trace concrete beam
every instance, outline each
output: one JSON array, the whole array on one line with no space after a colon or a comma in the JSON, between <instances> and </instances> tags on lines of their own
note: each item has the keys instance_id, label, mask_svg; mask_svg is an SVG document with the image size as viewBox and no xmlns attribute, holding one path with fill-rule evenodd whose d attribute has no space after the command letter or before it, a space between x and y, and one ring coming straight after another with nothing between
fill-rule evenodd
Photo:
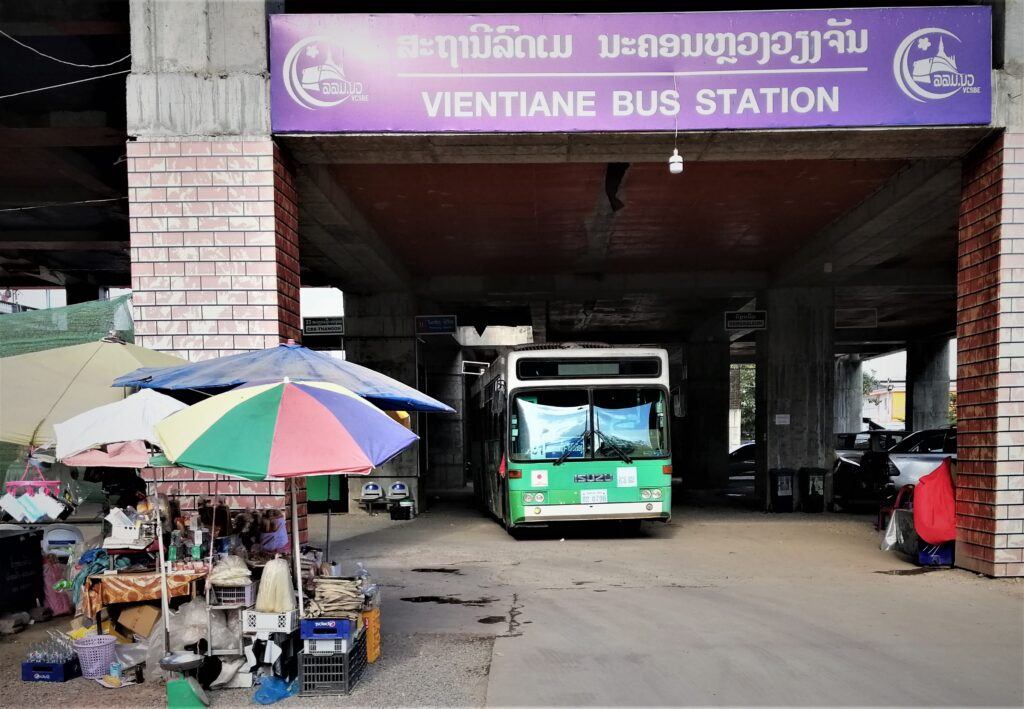
<instances>
[{"instance_id":1,"label":"concrete beam","mask_svg":"<svg viewBox=\"0 0 1024 709\"><path fill-rule=\"evenodd\" d=\"M691 272L626 274L602 274L586 275L565 273L551 274L484 276L453 275L419 278L413 284L413 289L419 296L443 300L462 300L481 297L523 299L608 299L631 293L656 293L664 295L701 295L709 297L748 297L767 284L768 273L756 271Z\"/></svg>"},{"instance_id":2,"label":"concrete beam","mask_svg":"<svg viewBox=\"0 0 1024 709\"><path fill-rule=\"evenodd\" d=\"M503 162L507 163L636 162L666 163L672 146L670 133L565 133L561 134L418 134L280 135L280 139L300 162L372 164ZM681 132L678 137L679 150L687 161L724 162L758 160L873 159L949 159L962 157L993 130L987 127L928 127L918 128L758 131Z\"/></svg>"},{"instance_id":3,"label":"concrete beam","mask_svg":"<svg viewBox=\"0 0 1024 709\"><path fill-rule=\"evenodd\" d=\"M40 165L87 190L90 194L105 197L113 197L124 196L120 190L108 184L95 163L69 149L27 148L20 148L8 152L6 156L13 164L22 159Z\"/></svg>"},{"instance_id":4,"label":"concrete beam","mask_svg":"<svg viewBox=\"0 0 1024 709\"><path fill-rule=\"evenodd\" d=\"M0 240L0 251L16 250L29 251L120 251L127 252L129 248L129 241L11 241L6 239Z\"/></svg>"},{"instance_id":5,"label":"concrete beam","mask_svg":"<svg viewBox=\"0 0 1024 709\"><path fill-rule=\"evenodd\" d=\"M346 291L355 292L395 291L408 289L409 276L397 258L351 201L335 180L329 169L321 165L299 167L296 174L297 190L300 196L300 235L304 241L311 243L330 263L332 273L340 274L341 281L333 284Z\"/></svg>"},{"instance_id":6,"label":"concrete beam","mask_svg":"<svg viewBox=\"0 0 1024 709\"><path fill-rule=\"evenodd\" d=\"M892 177L878 190L859 205L826 227L779 270L774 275L774 285L800 285L832 280L831 273L840 273L849 266L869 267L910 249L934 235L923 229L915 229L920 223L933 218L939 205L950 205L951 228L955 227L956 196L960 186L960 166L958 161L929 161L916 162Z\"/></svg>"},{"instance_id":7,"label":"concrete beam","mask_svg":"<svg viewBox=\"0 0 1024 709\"><path fill-rule=\"evenodd\" d=\"M123 146L125 141L125 131L115 128L104 126L102 127L44 127L22 128L0 127L0 148L51 148L74 147Z\"/></svg>"}]
</instances>

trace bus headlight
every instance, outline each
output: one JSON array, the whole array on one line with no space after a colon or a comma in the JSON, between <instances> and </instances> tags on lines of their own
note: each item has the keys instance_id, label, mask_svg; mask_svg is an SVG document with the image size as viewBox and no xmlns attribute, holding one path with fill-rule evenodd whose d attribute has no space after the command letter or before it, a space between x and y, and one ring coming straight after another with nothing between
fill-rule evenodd
<instances>
[{"instance_id":1,"label":"bus headlight","mask_svg":"<svg viewBox=\"0 0 1024 709\"><path fill-rule=\"evenodd\" d=\"M652 490L652 495L653 499L661 499L662 495L661 489L657 489L657 488Z\"/></svg>"},{"instance_id":2,"label":"bus headlight","mask_svg":"<svg viewBox=\"0 0 1024 709\"><path fill-rule=\"evenodd\" d=\"M534 501L538 503L540 503L544 502L545 497L543 493L538 492L534 496Z\"/></svg>"},{"instance_id":3,"label":"bus headlight","mask_svg":"<svg viewBox=\"0 0 1024 709\"><path fill-rule=\"evenodd\" d=\"M642 489L640 493L642 499L650 499L651 497L651 491L648 489Z\"/></svg>"},{"instance_id":4,"label":"bus headlight","mask_svg":"<svg viewBox=\"0 0 1024 709\"><path fill-rule=\"evenodd\" d=\"M525 493L524 496L524 502L527 503L532 503L534 500L534 495L531 493Z\"/></svg>"}]
</instances>

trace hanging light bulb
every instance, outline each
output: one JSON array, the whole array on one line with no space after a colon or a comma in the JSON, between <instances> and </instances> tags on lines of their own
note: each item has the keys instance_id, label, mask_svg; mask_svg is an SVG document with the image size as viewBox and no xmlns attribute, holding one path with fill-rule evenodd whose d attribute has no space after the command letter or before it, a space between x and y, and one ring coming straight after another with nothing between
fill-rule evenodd
<instances>
[{"instance_id":1,"label":"hanging light bulb","mask_svg":"<svg viewBox=\"0 0 1024 709\"><path fill-rule=\"evenodd\" d=\"M673 148L673 155L669 157L669 169L671 174L682 174L684 167L683 157L679 153L677 148Z\"/></svg>"}]
</instances>

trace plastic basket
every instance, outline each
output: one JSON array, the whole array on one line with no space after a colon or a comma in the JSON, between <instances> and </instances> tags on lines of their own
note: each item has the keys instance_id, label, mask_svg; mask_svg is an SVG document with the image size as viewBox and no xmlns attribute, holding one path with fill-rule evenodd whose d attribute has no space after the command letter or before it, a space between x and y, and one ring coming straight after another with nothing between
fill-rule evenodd
<instances>
[{"instance_id":1,"label":"plastic basket","mask_svg":"<svg viewBox=\"0 0 1024 709\"><path fill-rule=\"evenodd\" d=\"M115 638L110 635L93 635L74 641L73 645L79 658L83 677L93 679L102 677L109 673L111 663L115 661Z\"/></svg>"},{"instance_id":2,"label":"plastic basket","mask_svg":"<svg viewBox=\"0 0 1024 709\"><path fill-rule=\"evenodd\" d=\"M213 586L212 591L217 605L237 605L252 606L255 600L257 585L256 583L251 582L243 586Z\"/></svg>"},{"instance_id":3,"label":"plastic basket","mask_svg":"<svg viewBox=\"0 0 1024 709\"><path fill-rule=\"evenodd\" d=\"M366 643L366 633L361 633L349 652L342 654L326 655L299 653L300 695L329 695L348 694L358 682L367 664Z\"/></svg>"},{"instance_id":4,"label":"plastic basket","mask_svg":"<svg viewBox=\"0 0 1024 709\"><path fill-rule=\"evenodd\" d=\"M280 632L290 633L298 628L298 612L294 610L283 613L268 613L249 610L243 610L242 615L242 629L243 633L271 632L275 633Z\"/></svg>"}]
</instances>

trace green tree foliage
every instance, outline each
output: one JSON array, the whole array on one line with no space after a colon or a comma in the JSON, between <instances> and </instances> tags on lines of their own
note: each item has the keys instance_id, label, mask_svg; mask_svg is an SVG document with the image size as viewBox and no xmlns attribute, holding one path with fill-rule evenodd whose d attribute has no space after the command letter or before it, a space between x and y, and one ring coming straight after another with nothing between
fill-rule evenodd
<instances>
[{"instance_id":1,"label":"green tree foliage","mask_svg":"<svg viewBox=\"0 0 1024 709\"><path fill-rule=\"evenodd\" d=\"M740 364L735 366L739 369L741 408L741 439L746 441L755 439L755 391L756 369L754 364Z\"/></svg>"}]
</instances>

